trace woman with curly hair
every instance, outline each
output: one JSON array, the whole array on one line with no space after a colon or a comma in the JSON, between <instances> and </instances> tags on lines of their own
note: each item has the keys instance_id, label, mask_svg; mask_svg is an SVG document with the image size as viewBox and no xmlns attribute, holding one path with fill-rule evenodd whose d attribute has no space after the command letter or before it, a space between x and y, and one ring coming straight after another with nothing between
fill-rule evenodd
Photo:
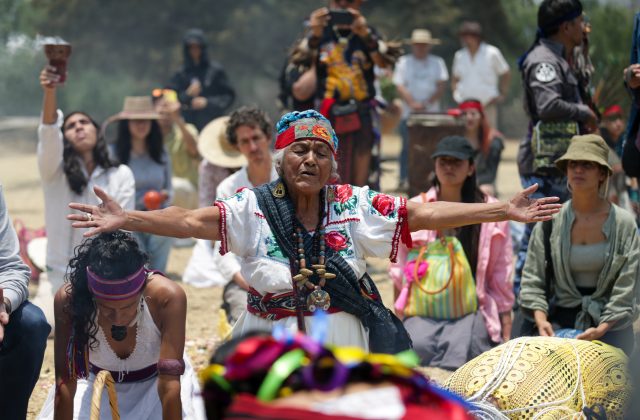
<instances>
[{"instance_id":1,"label":"woman with curly hair","mask_svg":"<svg viewBox=\"0 0 640 420\"><path fill-rule=\"evenodd\" d=\"M56 74L54 67L48 66L40 72L40 83L44 93L41 124L38 129L38 145L37 150L38 166L43 186L45 201L45 223L48 239L46 261L48 279L51 283L54 293L62 285L66 268L73 253L74 248L82 242L82 231L74 230L69 224L64 222L64 216L68 213L67 205L68 201L83 200L98 204L98 200L93 192L93 186L98 186L108 191L123 208L133 209L135 186L133 175L130 169L124 165L119 165L109 157L106 141L100 134L100 126L85 112L72 112L63 117L62 112L57 109L56 92L60 75Z\"/></svg>"},{"instance_id":2,"label":"woman with curly hair","mask_svg":"<svg viewBox=\"0 0 640 420\"><path fill-rule=\"evenodd\" d=\"M69 265L68 283L55 296L55 315L58 326L55 333L55 366L56 380L55 391L52 389L40 415L40 419L84 419L89 417L92 389L97 373L103 370L109 371L115 380L120 416L127 419L159 419L203 418L197 380L188 360L183 359L187 302L185 293L181 287L158 272L147 270L145 266L147 257L129 233L117 231L99 236L81 243ZM101 409L103 419L110 416L109 401L103 397Z\"/></svg>"}]
</instances>

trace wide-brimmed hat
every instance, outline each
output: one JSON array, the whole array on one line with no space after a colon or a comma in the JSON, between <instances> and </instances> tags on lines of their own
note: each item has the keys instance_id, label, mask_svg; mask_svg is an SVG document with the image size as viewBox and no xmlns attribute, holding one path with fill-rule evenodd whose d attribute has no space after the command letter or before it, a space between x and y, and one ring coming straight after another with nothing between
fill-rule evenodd
<instances>
[{"instance_id":1,"label":"wide-brimmed hat","mask_svg":"<svg viewBox=\"0 0 640 420\"><path fill-rule=\"evenodd\" d=\"M466 138L458 135L454 135L445 137L437 143L435 151L431 156L433 159L444 156L453 157L462 160L467 160L473 158L477 153Z\"/></svg>"},{"instance_id":2,"label":"wide-brimmed hat","mask_svg":"<svg viewBox=\"0 0 640 420\"><path fill-rule=\"evenodd\" d=\"M406 43L413 44L423 44L438 45L441 43L440 39L434 38L429 30L425 29L413 29L410 39L405 40Z\"/></svg>"},{"instance_id":3,"label":"wide-brimmed hat","mask_svg":"<svg viewBox=\"0 0 640 420\"><path fill-rule=\"evenodd\" d=\"M570 144L565 154L555 161L556 166L562 171L566 171L568 161L589 161L594 162L603 167L607 168L610 174L613 172L611 167L608 162L609 152L609 147L602 137L594 134L580 135L572 137Z\"/></svg>"},{"instance_id":4,"label":"wide-brimmed hat","mask_svg":"<svg viewBox=\"0 0 640 420\"><path fill-rule=\"evenodd\" d=\"M151 96L132 96L130 97L125 97L122 111L115 115L116 119L136 120L159 119L160 115L156 111L153 104Z\"/></svg>"},{"instance_id":5,"label":"wide-brimmed hat","mask_svg":"<svg viewBox=\"0 0 640 420\"><path fill-rule=\"evenodd\" d=\"M101 134L104 134L108 125L115 121L126 120L156 120L160 119L160 115L155 110L151 96L132 96L130 97L125 97L122 111L108 118L102 126Z\"/></svg>"},{"instance_id":6,"label":"wide-brimmed hat","mask_svg":"<svg viewBox=\"0 0 640 420\"><path fill-rule=\"evenodd\" d=\"M227 168L236 168L244 166L247 162L245 157L239 151L239 150L230 143L226 135L226 131L229 118L228 116L224 116L215 119L206 125L200 133L198 143L198 150L201 156L209 162L215 165Z\"/></svg>"}]
</instances>

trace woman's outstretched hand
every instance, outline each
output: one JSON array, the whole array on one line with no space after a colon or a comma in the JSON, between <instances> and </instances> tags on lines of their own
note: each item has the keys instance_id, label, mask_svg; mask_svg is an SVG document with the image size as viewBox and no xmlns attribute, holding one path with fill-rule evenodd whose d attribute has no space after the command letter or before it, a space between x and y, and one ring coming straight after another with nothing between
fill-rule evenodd
<instances>
[{"instance_id":1,"label":"woman's outstretched hand","mask_svg":"<svg viewBox=\"0 0 640 420\"><path fill-rule=\"evenodd\" d=\"M80 214L75 213L67 215L67 219L74 221L71 225L75 228L93 228L82 235L88 237L104 232L114 231L123 228L127 220L127 215L120 205L101 188L94 186L94 191L97 196L101 200L101 204L97 206L78 203L70 203L69 208L83 212Z\"/></svg>"},{"instance_id":2,"label":"woman's outstretched hand","mask_svg":"<svg viewBox=\"0 0 640 420\"><path fill-rule=\"evenodd\" d=\"M534 184L526 189L521 191L509 200L507 210L507 219L526 223L530 223L550 220L554 214L558 213L562 205L558 203L559 197L544 197L536 200L528 197L538 189L538 184Z\"/></svg>"}]
</instances>

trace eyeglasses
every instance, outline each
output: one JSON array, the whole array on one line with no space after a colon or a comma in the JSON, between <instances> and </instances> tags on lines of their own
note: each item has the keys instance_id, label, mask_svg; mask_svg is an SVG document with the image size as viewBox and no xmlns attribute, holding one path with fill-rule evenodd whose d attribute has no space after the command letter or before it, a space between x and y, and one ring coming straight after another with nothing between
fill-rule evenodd
<instances>
[{"instance_id":1,"label":"eyeglasses","mask_svg":"<svg viewBox=\"0 0 640 420\"><path fill-rule=\"evenodd\" d=\"M598 164L592 161L576 160L571 160L567 162L570 169L575 169L579 167L580 167L585 170L593 170L597 168Z\"/></svg>"}]
</instances>

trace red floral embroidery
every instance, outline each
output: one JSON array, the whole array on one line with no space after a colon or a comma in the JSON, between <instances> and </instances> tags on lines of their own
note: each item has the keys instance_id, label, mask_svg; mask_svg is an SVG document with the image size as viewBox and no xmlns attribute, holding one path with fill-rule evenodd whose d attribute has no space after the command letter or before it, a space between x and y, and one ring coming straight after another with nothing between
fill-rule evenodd
<instances>
[{"instance_id":1,"label":"red floral embroidery","mask_svg":"<svg viewBox=\"0 0 640 420\"><path fill-rule=\"evenodd\" d=\"M321 138L329 141L331 140L331 136L329 132L328 132L326 128L320 125L314 125L312 129L312 133Z\"/></svg>"},{"instance_id":2,"label":"red floral embroidery","mask_svg":"<svg viewBox=\"0 0 640 420\"><path fill-rule=\"evenodd\" d=\"M325 234L325 240L326 244L334 250L339 251L348 248L348 239L342 234L339 232L333 231Z\"/></svg>"},{"instance_id":3,"label":"red floral embroidery","mask_svg":"<svg viewBox=\"0 0 640 420\"><path fill-rule=\"evenodd\" d=\"M378 194L373 198L372 203L373 207L380 213L384 216L386 216L393 212L395 208L395 202L394 198L385 194Z\"/></svg>"},{"instance_id":4,"label":"red floral embroidery","mask_svg":"<svg viewBox=\"0 0 640 420\"><path fill-rule=\"evenodd\" d=\"M335 187L335 200L341 203L345 203L347 201L352 197L353 193L352 186L348 184L342 184L344 185L339 185Z\"/></svg>"}]
</instances>

